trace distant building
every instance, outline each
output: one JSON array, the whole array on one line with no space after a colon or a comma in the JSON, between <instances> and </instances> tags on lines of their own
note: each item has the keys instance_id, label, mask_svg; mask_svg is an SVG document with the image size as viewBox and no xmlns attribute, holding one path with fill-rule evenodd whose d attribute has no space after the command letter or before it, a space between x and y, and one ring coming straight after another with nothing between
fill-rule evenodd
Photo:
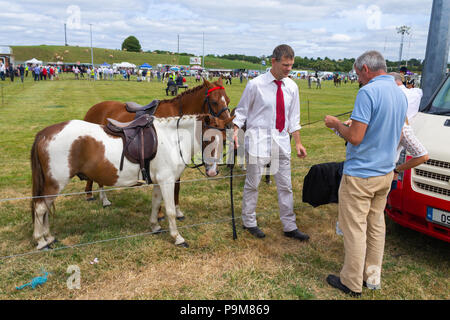
<instances>
[{"instance_id":1,"label":"distant building","mask_svg":"<svg viewBox=\"0 0 450 320\"><path fill-rule=\"evenodd\" d=\"M14 58L12 48L11 48L8 46L0 46L0 61L1 61L7 66L5 67L9 67L10 64L14 65Z\"/></svg>"}]
</instances>

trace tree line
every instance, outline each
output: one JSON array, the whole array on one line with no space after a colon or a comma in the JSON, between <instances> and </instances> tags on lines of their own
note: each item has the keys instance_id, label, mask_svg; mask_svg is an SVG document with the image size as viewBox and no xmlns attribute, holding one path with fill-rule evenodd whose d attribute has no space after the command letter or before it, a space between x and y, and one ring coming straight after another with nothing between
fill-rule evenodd
<instances>
[{"instance_id":1,"label":"tree line","mask_svg":"<svg viewBox=\"0 0 450 320\"><path fill-rule=\"evenodd\" d=\"M347 58L335 60L327 57L323 58L317 57L317 59L305 57L295 57L294 62L293 69L304 69L318 71L347 72L352 70L355 59L353 58L347 59ZM262 61L265 61L268 68L271 64L271 56L263 56L259 57L255 56L249 56L241 54L226 54L221 56L209 54L205 57L214 57L224 59L242 61L258 64L262 64ZM122 44L122 50L125 50L133 52L140 52L142 49L138 39L133 36L129 36ZM407 68L414 72L421 72L423 68L423 61L413 58L406 61L402 61L400 65L409 67ZM389 71L394 71L399 69L399 64L398 62L386 60L387 66ZM155 50L154 52L161 54L175 54L171 52L163 50ZM194 56L193 54L185 53L180 53L179 56Z\"/></svg>"},{"instance_id":2,"label":"tree line","mask_svg":"<svg viewBox=\"0 0 450 320\"><path fill-rule=\"evenodd\" d=\"M346 59L346 58L337 60L326 57L322 59L321 57L313 58L303 57L295 57L294 62L293 69L303 69L319 71L348 72L352 70L355 58ZM259 64L261 64L264 59L268 68L271 64L271 56L264 57L248 56L241 54L227 54L222 56L216 55L207 55L207 56L233 60L244 61ZM403 60L400 66L407 66L409 70L415 72L422 71L423 65L423 61L414 58L407 60ZM389 71L394 71L400 68L398 61L392 61L386 60Z\"/></svg>"}]
</instances>

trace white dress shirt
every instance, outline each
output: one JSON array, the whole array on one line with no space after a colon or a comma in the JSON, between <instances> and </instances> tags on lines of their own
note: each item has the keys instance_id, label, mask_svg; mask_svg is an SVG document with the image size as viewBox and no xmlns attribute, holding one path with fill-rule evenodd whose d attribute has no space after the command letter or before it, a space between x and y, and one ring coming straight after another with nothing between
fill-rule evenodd
<instances>
[{"instance_id":1,"label":"white dress shirt","mask_svg":"<svg viewBox=\"0 0 450 320\"><path fill-rule=\"evenodd\" d=\"M409 89L407 88L403 85L402 85L398 87L403 91L407 98L408 104L407 117L409 122L416 115L419 109L420 104L423 93L422 89L418 88L413 88Z\"/></svg>"},{"instance_id":2,"label":"white dress shirt","mask_svg":"<svg viewBox=\"0 0 450 320\"><path fill-rule=\"evenodd\" d=\"M277 86L274 80L276 80L270 71L269 71L249 81L236 108L235 118L232 122L240 128L246 123L246 133L245 146L246 150L250 155L260 157L271 157L272 139L280 147L281 151L290 156L291 151L290 134L300 129L300 109L299 92L297 84L289 78L283 78L281 86L283 93L285 108L285 126L281 133L276 128L276 102Z\"/></svg>"}]
</instances>

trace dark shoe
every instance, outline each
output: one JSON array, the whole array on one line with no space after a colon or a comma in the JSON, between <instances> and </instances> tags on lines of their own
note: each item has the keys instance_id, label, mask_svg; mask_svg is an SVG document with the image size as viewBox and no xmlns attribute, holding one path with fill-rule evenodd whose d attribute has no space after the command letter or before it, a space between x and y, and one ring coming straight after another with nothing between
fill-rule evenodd
<instances>
[{"instance_id":1,"label":"dark shoe","mask_svg":"<svg viewBox=\"0 0 450 320\"><path fill-rule=\"evenodd\" d=\"M284 235L287 237L289 237L297 239L301 241L307 241L309 238L310 237L306 234L301 232L297 229L294 230L289 232L284 232Z\"/></svg>"},{"instance_id":2,"label":"dark shoe","mask_svg":"<svg viewBox=\"0 0 450 320\"><path fill-rule=\"evenodd\" d=\"M341 283L340 278L334 275L328 275L328 277L326 279L327 283L333 287L338 289L347 294L354 297L360 297L361 295L361 293L355 292L349 289L348 287Z\"/></svg>"},{"instance_id":3,"label":"dark shoe","mask_svg":"<svg viewBox=\"0 0 450 320\"><path fill-rule=\"evenodd\" d=\"M264 238L265 236L265 234L258 228L260 227L247 227L243 226L243 228L248 230L251 234L258 238Z\"/></svg>"}]
</instances>

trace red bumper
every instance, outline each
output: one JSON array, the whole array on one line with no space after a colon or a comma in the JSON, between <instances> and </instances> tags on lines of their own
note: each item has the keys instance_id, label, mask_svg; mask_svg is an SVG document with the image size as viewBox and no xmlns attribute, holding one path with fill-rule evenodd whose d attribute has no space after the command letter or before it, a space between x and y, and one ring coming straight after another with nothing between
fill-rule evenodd
<instances>
[{"instance_id":1,"label":"red bumper","mask_svg":"<svg viewBox=\"0 0 450 320\"><path fill-rule=\"evenodd\" d=\"M409 169L404 176L403 183L399 181L395 190L392 190L388 198L387 205L385 211L390 218L395 222L403 226L447 242L450 242L450 228L427 220L427 207L430 207L446 211L450 211L450 204L448 201L418 193L412 190L410 180L411 182L411 175Z\"/></svg>"}]
</instances>

